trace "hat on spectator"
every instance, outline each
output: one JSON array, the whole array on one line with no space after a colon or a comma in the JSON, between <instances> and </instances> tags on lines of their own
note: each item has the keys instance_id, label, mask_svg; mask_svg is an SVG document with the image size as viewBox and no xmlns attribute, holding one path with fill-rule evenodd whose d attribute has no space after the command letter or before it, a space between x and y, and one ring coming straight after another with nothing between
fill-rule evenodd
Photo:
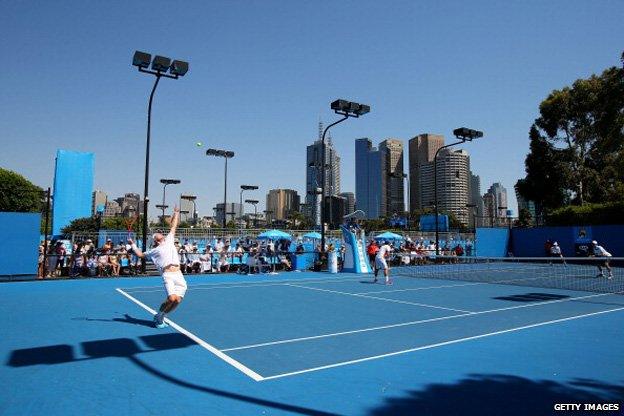
<instances>
[{"instance_id":1,"label":"hat on spectator","mask_svg":"<svg viewBox=\"0 0 624 416\"><path fill-rule=\"evenodd\" d=\"M594 239L591 243L595 245L596 245L599 243L595 240Z\"/></svg>"}]
</instances>

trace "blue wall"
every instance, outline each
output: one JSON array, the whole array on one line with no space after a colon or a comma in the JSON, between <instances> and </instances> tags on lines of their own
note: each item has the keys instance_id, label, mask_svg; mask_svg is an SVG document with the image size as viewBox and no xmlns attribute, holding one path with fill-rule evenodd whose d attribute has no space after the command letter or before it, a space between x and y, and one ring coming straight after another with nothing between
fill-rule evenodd
<instances>
[{"instance_id":1,"label":"blue wall","mask_svg":"<svg viewBox=\"0 0 624 416\"><path fill-rule=\"evenodd\" d=\"M550 239L558 242L562 250L563 255L569 257L574 256L574 243L579 237L580 231L584 231L586 240L596 240L608 251L615 257L624 257L624 225L601 225L599 226L569 226L561 227L515 228L512 231L512 251L515 256L520 257L542 257L545 255L544 250L544 244L546 240Z\"/></svg>"},{"instance_id":2,"label":"blue wall","mask_svg":"<svg viewBox=\"0 0 624 416\"><path fill-rule=\"evenodd\" d=\"M476 233L476 247L477 249L476 256L497 257L506 257L508 253L509 236L510 230L506 228L477 228Z\"/></svg>"},{"instance_id":3,"label":"blue wall","mask_svg":"<svg viewBox=\"0 0 624 416\"><path fill-rule=\"evenodd\" d=\"M35 276L37 272L38 254L38 246L40 242L40 213L28 213L0 212L0 253L0 276L5 275L31 275Z\"/></svg>"},{"instance_id":4,"label":"blue wall","mask_svg":"<svg viewBox=\"0 0 624 416\"><path fill-rule=\"evenodd\" d=\"M91 216L94 168L94 154L63 150L57 150L53 200L52 234L56 236L61 234L61 229L68 225L74 219Z\"/></svg>"}]
</instances>

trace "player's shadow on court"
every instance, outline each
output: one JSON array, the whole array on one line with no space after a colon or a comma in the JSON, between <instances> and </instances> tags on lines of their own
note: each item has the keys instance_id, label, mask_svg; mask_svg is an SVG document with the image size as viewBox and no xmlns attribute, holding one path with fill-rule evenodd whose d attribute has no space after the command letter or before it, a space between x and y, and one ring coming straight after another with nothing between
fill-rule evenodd
<instances>
[{"instance_id":1,"label":"player's shadow on court","mask_svg":"<svg viewBox=\"0 0 624 416\"><path fill-rule=\"evenodd\" d=\"M494 299L499 300L511 301L516 302L544 302L548 301L561 300L569 298L571 296L549 293L527 293L525 294L516 294L508 296L494 297Z\"/></svg>"},{"instance_id":2,"label":"player's shadow on court","mask_svg":"<svg viewBox=\"0 0 624 416\"><path fill-rule=\"evenodd\" d=\"M138 319L133 317L128 314L124 314L123 318L104 319L102 318L91 318L87 317L81 318L72 318L72 320L78 320L92 322L117 322L130 324L150 327L154 328L154 324L153 320Z\"/></svg>"},{"instance_id":3,"label":"player's shadow on court","mask_svg":"<svg viewBox=\"0 0 624 416\"><path fill-rule=\"evenodd\" d=\"M495 415L518 416L560 414L573 414L554 410L554 405L558 403L619 403L621 412L624 393L624 384L617 385L584 379L577 379L565 384L547 380L533 380L516 376L489 374L476 374L462 380L455 384L433 384L420 391L408 391L405 397L388 398L383 405L371 410L368 415L424 415L433 416L466 415L484 416ZM619 412L601 412L605 414L619 414ZM574 414L584 414L586 412L574 412Z\"/></svg>"},{"instance_id":4,"label":"player's shadow on court","mask_svg":"<svg viewBox=\"0 0 624 416\"><path fill-rule=\"evenodd\" d=\"M80 352L76 352L73 345L63 344L13 350L5 365L12 367L24 367L36 365L54 365L108 358L125 358L146 372L166 382L197 391L208 394L254 404L296 414L309 415L335 415L331 413L230 392L192 383L170 375L148 364L139 357L141 354L197 346L195 342L180 333L165 333L161 334L138 337L140 344L134 339L123 338L89 341L80 343Z\"/></svg>"}]
</instances>

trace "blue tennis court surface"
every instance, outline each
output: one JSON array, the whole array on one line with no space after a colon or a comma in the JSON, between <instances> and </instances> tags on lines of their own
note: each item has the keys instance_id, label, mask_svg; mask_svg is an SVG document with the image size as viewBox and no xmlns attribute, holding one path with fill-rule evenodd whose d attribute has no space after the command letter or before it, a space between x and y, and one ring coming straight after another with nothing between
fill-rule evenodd
<instances>
[{"instance_id":1,"label":"blue tennis court surface","mask_svg":"<svg viewBox=\"0 0 624 416\"><path fill-rule=\"evenodd\" d=\"M157 309L165 296L159 278L145 278L18 283L0 285L3 301L0 308L5 319L1 349L4 358L0 414L157 414L180 412L184 414L337 414L341 415L386 414L552 414L555 403L620 403L620 415L624 398L624 295L616 294L396 276L394 285L372 284L369 277L355 274L283 273L276 276L189 276L187 298L170 317L170 327L161 331L151 327L151 310Z\"/></svg>"}]
</instances>

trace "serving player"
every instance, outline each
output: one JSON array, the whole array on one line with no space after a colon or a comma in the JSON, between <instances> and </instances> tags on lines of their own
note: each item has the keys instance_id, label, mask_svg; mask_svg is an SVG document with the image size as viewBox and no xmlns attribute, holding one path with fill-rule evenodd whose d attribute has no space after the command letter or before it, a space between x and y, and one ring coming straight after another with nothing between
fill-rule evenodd
<instances>
[{"instance_id":1,"label":"serving player","mask_svg":"<svg viewBox=\"0 0 624 416\"><path fill-rule=\"evenodd\" d=\"M379 270L382 269L384 273L386 286L393 284L389 277L389 268L386 259L389 255L392 249L388 241L385 241L382 245L377 252L375 259L375 273L374 282L377 282L377 275Z\"/></svg>"},{"instance_id":2,"label":"serving player","mask_svg":"<svg viewBox=\"0 0 624 416\"><path fill-rule=\"evenodd\" d=\"M166 237L160 233L153 234L153 248L144 253L140 250L132 240L129 240L133 251L138 257L143 258L147 257L155 264L162 275L164 285L167 295L167 297L160 307L159 311L154 317L154 323L157 328L164 328L168 326L164 321L165 315L173 311L181 302L187 290L187 285L180 268L179 256L176 248L174 244L175 234L179 221L180 209L176 206L172 217L170 230Z\"/></svg>"}]
</instances>

